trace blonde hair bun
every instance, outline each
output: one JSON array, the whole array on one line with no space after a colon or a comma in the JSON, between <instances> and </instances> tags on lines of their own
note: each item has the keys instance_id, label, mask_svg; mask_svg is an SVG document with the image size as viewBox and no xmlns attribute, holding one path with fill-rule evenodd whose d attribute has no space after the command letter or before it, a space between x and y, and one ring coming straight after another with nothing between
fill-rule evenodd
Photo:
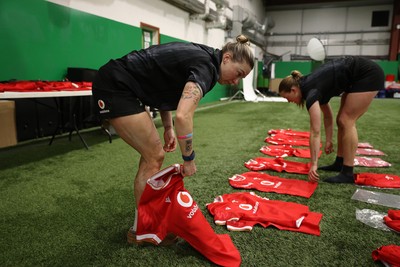
<instances>
[{"instance_id":1,"label":"blonde hair bun","mask_svg":"<svg viewBox=\"0 0 400 267\"><path fill-rule=\"evenodd\" d=\"M298 70L295 70L291 72L291 76L295 79L297 80L298 78L302 77L301 71L300 73Z\"/></svg>"},{"instance_id":2,"label":"blonde hair bun","mask_svg":"<svg viewBox=\"0 0 400 267\"><path fill-rule=\"evenodd\" d=\"M250 45L249 39L244 35L238 35L236 38L236 40L238 43Z\"/></svg>"}]
</instances>

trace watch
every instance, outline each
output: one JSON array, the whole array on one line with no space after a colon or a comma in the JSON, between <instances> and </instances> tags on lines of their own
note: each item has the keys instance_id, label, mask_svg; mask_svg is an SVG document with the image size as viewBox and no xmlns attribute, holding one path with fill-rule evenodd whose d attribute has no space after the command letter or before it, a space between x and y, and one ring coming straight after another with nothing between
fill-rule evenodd
<instances>
[{"instance_id":1,"label":"watch","mask_svg":"<svg viewBox=\"0 0 400 267\"><path fill-rule=\"evenodd\" d=\"M190 156L186 156L182 155L182 159L185 161L190 161L194 160L195 156L195 151L193 150Z\"/></svg>"}]
</instances>

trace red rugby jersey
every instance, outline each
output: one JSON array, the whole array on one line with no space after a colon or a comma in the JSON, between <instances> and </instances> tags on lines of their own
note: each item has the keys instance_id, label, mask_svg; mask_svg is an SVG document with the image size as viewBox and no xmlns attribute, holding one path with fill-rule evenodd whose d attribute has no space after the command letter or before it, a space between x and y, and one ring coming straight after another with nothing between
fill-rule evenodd
<instances>
[{"instance_id":1,"label":"red rugby jersey","mask_svg":"<svg viewBox=\"0 0 400 267\"><path fill-rule=\"evenodd\" d=\"M400 233L400 210L388 210L388 215L383 218L386 225L391 229L395 231Z\"/></svg>"},{"instance_id":2,"label":"red rugby jersey","mask_svg":"<svg viewBox=\"0 0 400 267\"><path fill-rule=\"evenodd\" d=\"M260 152L261 152L264 154L274 157L284 157L293 156L293 147L290 145L267 145L269 146L264 146L260 148Z\"/></svg>"},{"instance_id":3,"label":"red rugby jersey","mask_svg":"<svg viewBox=\"0 0 400 267\"><path fill-rule=\"evenodd\" d=\"M309 138L310 134L310 132L304 131L295 130L291 129L270 129L268 132L269 135L282 134L284 134L290 136L295 136L301 138Z\"/></svg>"},{"instance_id":4,"label":"red rugby jersey","mask_svg":"<svg viewBox=\"0 0 400 267\"><path fill-rule=\"evenodd\" d=\"M372 252L372 257L374 261L378 261L378 260L384 263L386 263L385 266L398 267L400 267L400 246L391 244L389 245L385 245L380 247Z\"/></svg>"},{"instance_id":5,"label":"red rugby jersey","mask_svg":"<svg viewBox=\"0 0 400 267\"><path fill-rule=\"evenodd\" d=\"M237 174L229 178L229 182L232 187L236 188L251 189L255 189L259 191L266 192L272 192L291 195L299 196L307 198L311 197L317 187L318 183L314 183L302 180L294 179L281 178L276 176L272 176L265 173L257 172L245 172L247 173Z\"/></svg>"},{"instance_id":6,"label":"red rugby jersey","mask_svg":"<svg viewBox=\"0 0 400 267\"><path fill-rule=\"evenodd\" d=\"M273 170L278 172L282 172L284 171L290 173L304 174L308 174L310 164L308 163L297 162L285 160L282 158L273 158L257 157L244 163L244 166L250 170L254 171L267 170Z\"/></svg>"},{"instance_id":7,"label":"red rugby jersey","mask_svg":"<svg viewBox=\"0 0 400 267\"><path fill-rule=\"evenodd\" d=\"M319 223L322 218L322 214L309 211L308 206L292 202L287 202L276 200L270 200L259 196L252 192L240 192L236 193L226 194L216 197L213 203L207 204L207 208L214 217L215 223L219 225L226 225L228 230L237 231L250 231L254 225L258 224L264 227L273 226L279 229L299 232L316 235L320 235Z\"/></svg>"},{"instance_id":8,"label":"red rugby jersey","mask_svg":"<svg viewBox=\"0 0 400 267\"><path fill-rule=\"evenodd\" d=\"M176 164L164 169L152 176L147 182L146 186L139 203L136 237L138 241L144 241L159 244L165 237L169 233L173 233L183 238L194 248L211 261L221 266L240 266L241 261L241 257L239 252L233 243L229 235L225 234L217 235L213 230L198 206L189 193L184 187L183 178L180 165Z\"/></svg>"},{"instance_id":9,"label":"red rugby jersey","mask_svg":"<svg viewBox=\"0 0 400 267\"><path fill-rule=\"evenodd\" d=\"M297 148L293 147L290 145L268 145L270 146L265 146L261 147L260 152L267 155L275 157L291 157L291 156L303 158L311 158L311 156L310 149L306 148ZM320 157L323 151L319 151L318 157Z\"/></svg>"},{"instance_id":10,"label":"red rugby jersey","mask_svg":"<svg viewBox=\"0 0 400 267\"><path fill-rule=\"evenodd\" d=\"M355 184L359 185L370 186L378 187L383 188L400 188L400 177L396 175L392 174L388 174L368 173L359 173L354 175L355 179Z\"/></svg>"},{"instance_id":11,"label":"red rugby jersey","mask_svg":"<svg viewBox=\"0 0 400 267\"><path fill-rule=\"evenodd\" d=\"M390 167L391 165L391 164L379 158L374 158L362 156L356 156L354 160L354 166L373 167Z\"/></svg>"},{"instance_id":12,"label":"red rugby jersey","mask_svg":"<svg viewBox=\"0 0 400 267\"><path fill-rule=\"evenodd\" d=\"M356 150L356 154L360 155L373 156L382 156L386 154L381 151L376 149L366 148L362 148L358 147Z\"/></svg>"},{"instance_id":13,"label":"red rugby jersey","mask_svg":"<svg viewBox=\"0 0 400 267\"><path fill-rule=\"evenodd\" d=\"M290 136L283 134L277 134L275 135L266 137L264 141L271 144L278 145L286 145L305 146L309 146L309 139L296 137L297 136Z\"/></svg>"}]
</instances>

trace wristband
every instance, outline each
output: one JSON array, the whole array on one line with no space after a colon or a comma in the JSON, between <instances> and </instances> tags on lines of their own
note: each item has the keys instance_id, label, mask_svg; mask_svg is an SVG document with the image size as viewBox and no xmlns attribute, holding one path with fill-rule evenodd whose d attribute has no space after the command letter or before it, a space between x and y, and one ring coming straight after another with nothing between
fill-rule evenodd
<instances>
[{"instance_id":1,"label":"wristband","mask_svg":"<svg viewBox=\"0 0 400 267\"><path fill-rule=\"evenodd\" d=\"M193 135L193 133L189 133L189 134L182 136L178 136L177 138L181 140L183 139L187 139L192 137Z\"/></svg>"},{"instance_id":2,"label":"wristband","mask_svg":"<svg viewBox=\"0 0 400 267\"><path fill-rule=\"evenodd\" d=\"M193 150L190 156L186 156L182 155L182 159L185 161L190 161L194 160L195 156L195 151Z\"/></svg>"}]
</instances>

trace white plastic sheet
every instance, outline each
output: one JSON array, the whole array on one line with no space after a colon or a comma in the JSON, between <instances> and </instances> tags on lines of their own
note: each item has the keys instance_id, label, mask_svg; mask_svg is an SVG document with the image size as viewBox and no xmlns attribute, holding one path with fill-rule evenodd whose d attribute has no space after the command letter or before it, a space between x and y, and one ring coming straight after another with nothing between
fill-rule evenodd
<instances>
[{"instance_id":1,"label":"white plastic sheet","mask_svg":"<svg viewBox=\"0 0 400 267\"><path fill-rule=\"evenodd\" d=\"M400 209L400 195L389 194L385 193L370 191L362 189L357 189L351 198L351 199L373 204Z\"/></svg>"},{"instance_id":2,"label":"white plastic sheet","mask_svg":"<svg viewBox=\"0 0 400 267\"><path fill-rule=\"evenodd\" d=\"M383 218L387 215L386 213L382 213L374 210L369 209L365 209L359 210L361 209L356 209L356 219L367 225L376 229L378 229L386 231L390 231L390 229L385 223Z\"/></svg>"}]
</instances>

